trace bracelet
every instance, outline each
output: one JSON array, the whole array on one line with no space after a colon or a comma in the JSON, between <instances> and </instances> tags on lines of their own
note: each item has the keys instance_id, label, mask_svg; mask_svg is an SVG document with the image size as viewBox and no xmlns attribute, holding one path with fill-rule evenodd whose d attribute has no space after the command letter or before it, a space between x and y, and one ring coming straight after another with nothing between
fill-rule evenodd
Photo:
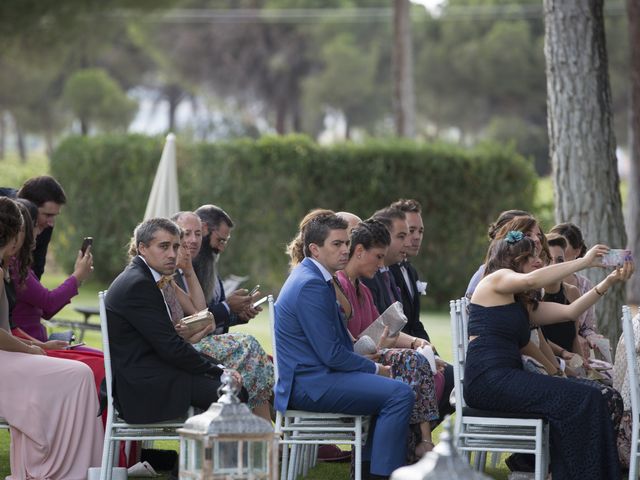
<instances>
[{"instance_id":1,"label":"bracelet","mask_svg":"<svg viewBox=\"0 0 640 480\"><path fill-rule=\"evenodd\" d=\"M605 292L602 292L598 290L598 286L596 285L594 288L594 290L598 295L602 297L603 296L606 294L606 290Z\"/></svg>"}]
</instances>

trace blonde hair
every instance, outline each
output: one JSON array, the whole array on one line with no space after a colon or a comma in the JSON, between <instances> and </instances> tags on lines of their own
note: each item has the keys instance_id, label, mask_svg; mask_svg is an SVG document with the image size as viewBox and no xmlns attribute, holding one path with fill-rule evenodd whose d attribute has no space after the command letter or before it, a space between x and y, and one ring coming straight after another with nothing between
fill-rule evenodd
<instances>
[{"instance_id":1,"label":"blonde hair","mask_svg":"<svg viewBox=\"0 0 640 480\"><path fill-rule=\"evenodd\" d=\"M314 209L304 216L299 225L299 231L293 239L287 246L284 252L289 255L290 259L289 265L291 269L298 265L305 258L302 234L303 229L314 219L321 215L334 214L333 210L323 209Z\"/></svg>"}]
</instances>

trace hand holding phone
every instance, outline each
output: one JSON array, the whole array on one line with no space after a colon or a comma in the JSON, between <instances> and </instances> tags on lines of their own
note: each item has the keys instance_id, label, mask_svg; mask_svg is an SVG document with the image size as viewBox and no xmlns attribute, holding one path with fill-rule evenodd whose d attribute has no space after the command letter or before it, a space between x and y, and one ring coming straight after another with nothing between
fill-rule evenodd
<instances>
[{"instance_id":1,"label":"hand holding phone","mask_svg":"<svg viewBox=\"0 0 640 480\"><path fill-rule=\"evenodd\" d=\"M628 261L633 261L633 256L631 250L625 249L610 249L602 258L602 266L616 267L621 266Z\"/></svg>"},{"instance_id":2,"label":"hand holding phone","mask_svg":"<svg viewBox=\"0 0 640 480\"><path fill-rule=\"evenodd\" d=\"M248 294L250 297L257 293L259 291L260 287L260 286L258 283Z\"/></svg>"},{"instance_id":3,"label":"hand holding phone","mask_svg":"<svg viewBox=\"0 0 640 480\"><path fill-rule=\"evenodd\" d=\"M83 240L80 251L81 250L83 257L86 253L87 250L91 245L92 247L93 239L92 237L85 237Z\"/></svg>"},{"instance_id":4,"label":"hand holding phone","mask_svg":"<svg viewBox=\"0 0 640 480\"><path fill-rule=\"evenodd\" d=\"M78 342L80 343L71 344L64 348L67 350L75 349L76 348L85 345L85 342Z\"/></svg>"}]
</instances>

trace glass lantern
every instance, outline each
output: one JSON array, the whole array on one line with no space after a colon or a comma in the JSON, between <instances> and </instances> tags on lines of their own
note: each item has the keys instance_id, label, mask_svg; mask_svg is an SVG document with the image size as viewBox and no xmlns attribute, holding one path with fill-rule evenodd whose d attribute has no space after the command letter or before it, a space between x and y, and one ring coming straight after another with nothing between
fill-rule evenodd
<instances>
[{"instance_id":1,"label":"glass lantern","mask_svg":"<svg viewBox=\"0 0 640 480\"><path fill-rule=\"evenodd\" d=\"M186 480L276 480L278 468L278 441L271 422L252 414L247 405L240 402L236 396L239 386L231 372L225 371L221 377L221 386L219 390L219 400L211 405L208 410L187 420L183 428L177 430L180 435L180 468L179 479Z\"/></svg>"},{"instance_id":2,"label":"glass lantern","mask_svg":"<svg viewBox=\"0 0 640 480\"><path fill-rule=\"evenodd\" d=\"M490 477L472 469L467 461L463 460L458 454L452 442L451 427L451 419L450 417L444 421L444 429L440 437L440 441L434 450L425 454L421 460L415 464L399 468L392 473L391 480L449 480L453 479L462 480L489 480Z\"/></svg>"}]
</instances>

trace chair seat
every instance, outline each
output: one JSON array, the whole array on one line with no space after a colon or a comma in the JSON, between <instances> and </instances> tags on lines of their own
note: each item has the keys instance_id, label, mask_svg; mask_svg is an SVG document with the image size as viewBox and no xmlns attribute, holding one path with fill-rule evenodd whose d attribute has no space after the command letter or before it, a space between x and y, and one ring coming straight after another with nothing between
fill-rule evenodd
<instances>
[{"instance_id":1,"label":"chair seat","mask_svg":"<svg viewBox=\"0 0 640 480\"><path fill-rule=\"evenodd\" d=\"M542 420L546 422L547 420L544 416L528 413L515 413L499 411L494 411L478 409L466 406L462 410L464 417L484 417L489 418L493 417L497 418L528 419L538 419Z\"/></svg>"}]
</instances>

